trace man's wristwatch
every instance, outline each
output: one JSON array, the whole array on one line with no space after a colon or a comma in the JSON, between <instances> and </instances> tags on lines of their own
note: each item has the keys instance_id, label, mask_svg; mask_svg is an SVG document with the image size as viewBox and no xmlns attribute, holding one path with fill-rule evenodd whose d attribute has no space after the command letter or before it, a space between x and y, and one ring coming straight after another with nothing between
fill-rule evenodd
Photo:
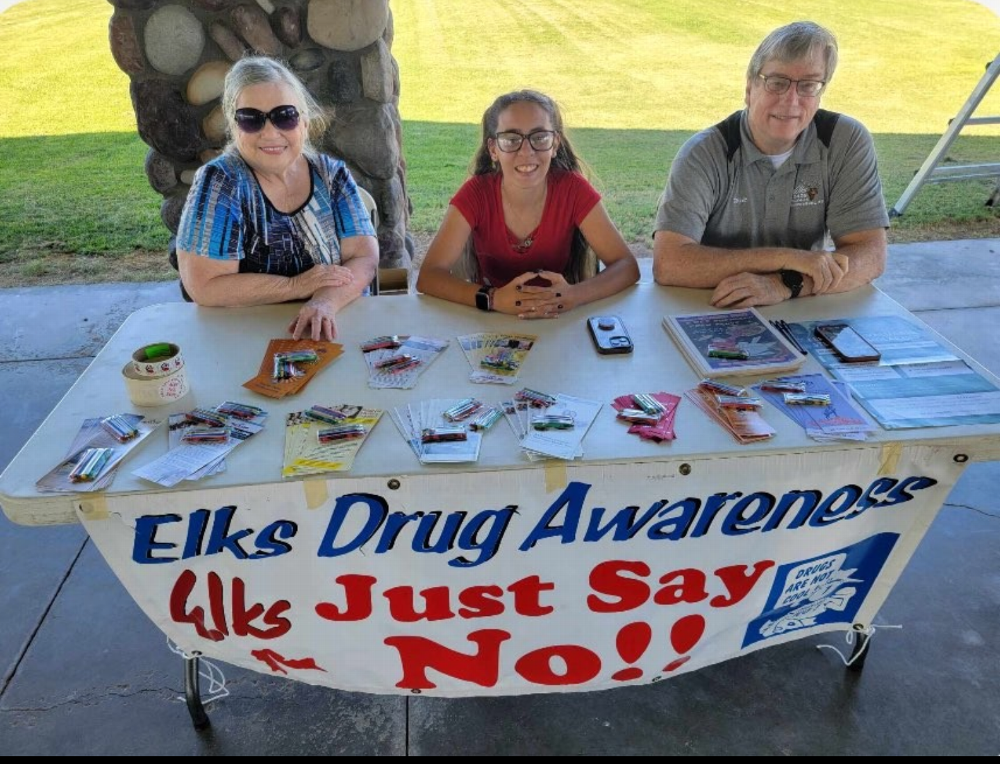
<instances>
[{"instance_id":1,"label":"man's wristwatch","mask_svg":"<svg viewBox=\"0 0 1000 764\"><path fill-rule=\"evenodd\" d=\"M803 284L803 275L799 272L792 270L780 270L779 274L782 282L791 292L790 298L793 299L799 297Z\"/></svg>"},{"instance_id":2,"label":"man's wristwatch","mask_svg":"<svg viewBox=\"0 0 1000 764\"><path fill-rule=\"evenodd\" d=\"M495 288L488 285L483 285L476 294L476 307L480 310L487 312L491 312L493 309L493 295Z\"/></svg>"}]
</instances>

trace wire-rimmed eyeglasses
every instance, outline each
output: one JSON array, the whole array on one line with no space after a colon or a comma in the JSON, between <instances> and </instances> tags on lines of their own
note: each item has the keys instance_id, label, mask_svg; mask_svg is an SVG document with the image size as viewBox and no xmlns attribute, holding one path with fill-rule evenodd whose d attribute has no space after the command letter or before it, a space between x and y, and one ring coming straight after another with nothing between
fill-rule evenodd
<instances>
[{"instance_id":1,"label":"wire-rimmed eyeglasses","mask_svg":"<svg viewBox=\"0 0 1000 764\"><path fill-rule=\"evenodd\" d=\"M827 83L819 80L795 80L782 75L770 75L758 74L759 78L763 80L765 89L772 94L781 95L787 92L793 82L795 84L798 95L804 97L815 97L821 94Z\"/></svg>"},{"instance_id":2,"label":"wire-rimmed eyeglasses","mask_svg":"<svg viewBox=\"0 0 1000 764\"><path fill-rule=\"evenodd\" d=\"M495 140L498 148L505 153L512 153L518 151L521 147L526 137L532 149L539 151L545 151L551 149L555 143L556 132L552 130L535 130L527 135L514 131L508 131L500 132L495 135Z\"/></svg>"}]
</instances>

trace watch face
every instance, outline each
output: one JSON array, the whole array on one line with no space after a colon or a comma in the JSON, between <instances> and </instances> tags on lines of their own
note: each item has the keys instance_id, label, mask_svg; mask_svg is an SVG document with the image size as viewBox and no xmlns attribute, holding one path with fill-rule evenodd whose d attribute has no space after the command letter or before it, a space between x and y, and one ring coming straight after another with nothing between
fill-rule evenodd
<instances>
[{"instance_id":1,"label":"watch face","mask_svg":"<svg viewBox=\"0 0 1000 764\"><path fill-rule=\"evenodd\" d=\"M476 293L476 307L481 310L485 311L489 311L489 295L486 287L485 287Z\"/></svg>"}]
</instances>

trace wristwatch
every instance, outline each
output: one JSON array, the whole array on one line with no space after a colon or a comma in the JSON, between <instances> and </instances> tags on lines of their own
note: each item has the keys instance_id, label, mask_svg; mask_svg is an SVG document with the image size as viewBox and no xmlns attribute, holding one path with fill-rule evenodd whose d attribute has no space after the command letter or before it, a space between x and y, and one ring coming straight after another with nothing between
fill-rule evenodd
<instances>
[{"instance_id":1,"label":"wristwatch","mask_svg":"<svg viewBox=\"0 0 1000 764\"><path fill-rule=\"evenodd\" d=\"M782 282L791 292L790 298L793 299L799 297L803 284L803 275L799 272L792 270L780 270L779 274Z\"/></svg>"},{"instance_id":2,"label":"wristwatch","mask_svg":"<svg viewBox=\"0 0 1000 764\"><path fill-rule=\"evenodd\" d=\"M496 289L488 285L483 285L478 291L475 296L476 302L476 307L480 310L487 312L491 312L493 309L493 294Z\"/></svg>"}]
</instances>

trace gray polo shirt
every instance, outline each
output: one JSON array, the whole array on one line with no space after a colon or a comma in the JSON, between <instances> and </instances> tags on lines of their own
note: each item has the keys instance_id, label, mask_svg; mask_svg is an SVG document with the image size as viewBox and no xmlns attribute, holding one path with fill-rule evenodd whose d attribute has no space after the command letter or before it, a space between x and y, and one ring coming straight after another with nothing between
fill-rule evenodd
<instances>
[{"instance_id":1,"label":"gray polo shirt","mask_svg":"<svg viewBox=\"0 0 1000 764\"><path fill-rule=\"evenodd\" d=\"M778 246L809 250L823 249L827 231L834 239L856 231L888 227L889 222L880 181L873 141L868 130L855 119L840 114L828 147L818 139L814 122L798 137L792 155L776 170L768 157L757 149L750 137L745 109L741 116L741 146L728 162L726 142L720 131L713 127L695 134L681 147L670 169L668 182L659 203L654 230L670 230L709 246L737 249L766 246Z\"/></svg>"}]
</instances>

